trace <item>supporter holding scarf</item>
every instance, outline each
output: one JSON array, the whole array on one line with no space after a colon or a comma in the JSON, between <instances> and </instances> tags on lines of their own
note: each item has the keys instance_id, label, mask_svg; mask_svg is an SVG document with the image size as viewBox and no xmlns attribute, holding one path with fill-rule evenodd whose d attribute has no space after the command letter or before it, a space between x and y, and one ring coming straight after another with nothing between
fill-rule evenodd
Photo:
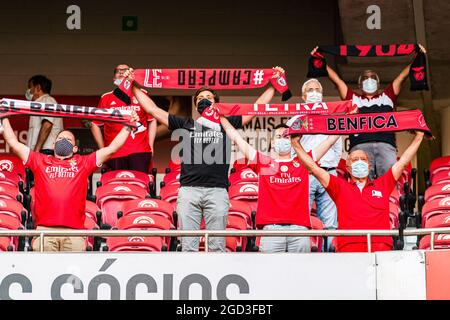
<instances>
[{"instance_id":1,"label":"supporter holding scarf","mask_svg":"<svg viewBox=\"0 0 450 320\"><path fill-rule=\"evenodd\" d=\"M324 63L324 59L320 59L312 63L326 71L325 73L336 86L342 100L352 100L353 104L357 104L359 113L378 113L395 111L395 104L403 83L412 69L416 67L411 64L405 67L392 83L382 90L380 88L380 79L377 73L372 70L364 70L360 75L358 79L359 90L353 90L346 84L332 68ZM349 136L350 144L350 152L355 149L360 149L365 151L369 155L369 159L371 166L370 178L374 178L382 175L397 161L397 148L395 134L394 132L375 132L352 134ZM390 46L354 46L324 47L330 52L342 55L371 56L384 56L403 55L413 53L417 46L420 51L418 54L422 55L427 51L420 45L402 45L396 46L392 45ZM323 52L317 52L321 49L317 47L310 53L314 57L319 57L323 58ZM425 74L422 79L426 81Z\"/></svg>"}]
</instances>

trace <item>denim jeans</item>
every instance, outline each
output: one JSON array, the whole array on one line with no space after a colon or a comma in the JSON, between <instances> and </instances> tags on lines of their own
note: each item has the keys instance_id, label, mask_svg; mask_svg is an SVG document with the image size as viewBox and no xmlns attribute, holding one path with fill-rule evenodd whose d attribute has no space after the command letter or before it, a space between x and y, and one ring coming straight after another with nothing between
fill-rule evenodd
<instances>
[{"instance_id":1,"label":"denim jeans","mask_svg":"<svg viewBox=\"0 0 450 320\"><path fill-rule=\"evenodd\" d=\"M260 251L267 253L290 252L301 252L305 253L310 252L310 237L292 237L261 237L260 246ZM286 231L299 230L308 230L308 228L302 226L294 225L280 225L273 224L264 226L263 230L282 230Z\"/></svg>"},{"instance_id":2,"label":"denim jeans","mask_svg":"<svg viewBox=\"0 0 450 320\"><path fill-rule=\"evenodd\" d=\"M312 208L312 204L315 199L316 205L316 209L317 215L324 225L324 229L330 229L332 230L337 229L337 209L335 204L325 189L313 175L309 175L309 202L310 208ZM330 247L332 237L327 237L328 250ZM336 177L337 175L336 169L328 172Z\"/></svg>"}]
</instances>

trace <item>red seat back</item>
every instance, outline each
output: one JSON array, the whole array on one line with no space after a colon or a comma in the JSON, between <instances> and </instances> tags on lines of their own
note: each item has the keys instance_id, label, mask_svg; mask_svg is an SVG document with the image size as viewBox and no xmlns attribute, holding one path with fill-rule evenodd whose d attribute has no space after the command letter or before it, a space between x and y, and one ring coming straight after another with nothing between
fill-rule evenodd
<instances>
[{"instance_id":1,"label":"red seat back","mask_svg":"<svg viewBox=\"0 0 450 320\"><path fill-rule=\"evenodd\" d=\"M450 212L450 197L444 197L446 198L436 199L425 203L422 209L422 225L426 225L426 220L431 218L434 215L442 214L445 213Z\"/></svg>"},{"instance_id":2,"label":"red seat back","mask_svg":"<svg viewBox=\"0 0 450 320\"><path fill-rule=\"evenodd\" d=\"M173 214L174 210L171 204L163 200L153 199L138 199L136 200L130 200L124 202L122 208L123 216L134 214L151 214L160 215L165 217L170 220L171 223L173 223Z\"/></svg>"},{"instance_id":3,"label":"red seat back","mask_svg":"<svg viewBox=\"0 0 450 320\"><path fill-rule=\"evenodd\" d=\"M25 165L24 165L22 160L16 156L12 155L5 154L1 154L0 157L0 171L5 172L9 172L14 173L20 176L23 181L25 181L26 176L25 169Z\"/></svg>"},{"instance_id":4,"label":"red seat back","mask_svg":"<svg viewBox=\"0 0 450 320\"><path fill-rule=\"evenodd\" d=\"M107 240L107 244L109 248L109 251L113 252L128 251L132 252L135 251L143 251L158 252L162 250L163 244L163 240L159 237L139 237L133 236L135 237L109 237Z\"/></svg>"},{"instance_id":5,"label":"red seat back","mask_svg":"<svg viewBox=\"0 0 450 320\"><path fill-rule=\"evenodd\" d=\"M437 199L448 197L450 196L450 181L449 183L445 183L433 185L426 189L425 194L425 201L431 201Z\"/></svg>"},{"instance_id":6,"label":"red seat back","mask_svg":"<svg viewBox=\"0 0 450 320\"><path fill-rule=\"evenodd\" d=\"M229 189L229 198L233 200L238 200L246 202L253 208L251 209L256 211L257 207L258 193L258 185L254 184L245 184L241 185L232 185Z\"/></svg>"},{"instance_id":7,"label":"red seat back","mask_svg":"<svg viewBox=\"0 0 450 320\"><path fill-rule=\"evenodd\" d=\"M153 181L153 176L142 172L131 170L112 170L114 171L109 171L102 174L100 181L102 185L111 184L132 184L140 187L148 191L149 191L149 185L150 181Z\"/></svg>"},{"instance_id":8,"label":"red seat back","mask_svg":"<svg viewBox=\"0 0 450 320\"><path fill-rule=\"evenodd\" d=\"M242 184L253 183L257 184L258 182L258 176L252 169L248 168L244 168L244 169L231 174L230 173L229 179L230 185Z\"/></svg>"}]
</instances>

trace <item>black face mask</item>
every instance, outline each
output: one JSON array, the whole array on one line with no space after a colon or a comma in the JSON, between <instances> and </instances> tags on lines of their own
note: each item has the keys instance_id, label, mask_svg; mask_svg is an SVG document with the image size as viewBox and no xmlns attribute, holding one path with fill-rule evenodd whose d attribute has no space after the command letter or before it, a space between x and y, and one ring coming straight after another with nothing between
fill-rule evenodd
<instances>
[{"instance_id":1,"label":"black face mask","mask_svg":"<svg viewBox=\"0 0 450 320\"><path fill-rule=\"evenodd\" d=\"M206 99L203 99L199 101L197 105L197 110L201 116L204 110L212 105L212 102L210 100Z\"/></svg>"}]
</instances>

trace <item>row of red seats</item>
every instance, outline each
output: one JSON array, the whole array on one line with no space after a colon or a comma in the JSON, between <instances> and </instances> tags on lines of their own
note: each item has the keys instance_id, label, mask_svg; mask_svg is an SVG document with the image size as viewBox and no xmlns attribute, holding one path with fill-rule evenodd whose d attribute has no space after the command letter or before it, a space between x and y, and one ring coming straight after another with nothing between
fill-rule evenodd
<instances>
[{"instance_id":1,"label":"row of red seats","mask_svg":"<svg viewBox=\"0 0 450 320\"><path fill-rule=\"evenodd\" d=\"M450 156L436 158L431 162L429 171L425 171L426 182L427 188L424 195L424 203L421 210L422 222L422 227L427 228L437 228L450 227ZM450 234L436 234L434 241L434 249L450 249ZM430 249L431 245L431 236L428 235L421 238L419 246L420 249Z\"/></svg>"}]
</instances>

